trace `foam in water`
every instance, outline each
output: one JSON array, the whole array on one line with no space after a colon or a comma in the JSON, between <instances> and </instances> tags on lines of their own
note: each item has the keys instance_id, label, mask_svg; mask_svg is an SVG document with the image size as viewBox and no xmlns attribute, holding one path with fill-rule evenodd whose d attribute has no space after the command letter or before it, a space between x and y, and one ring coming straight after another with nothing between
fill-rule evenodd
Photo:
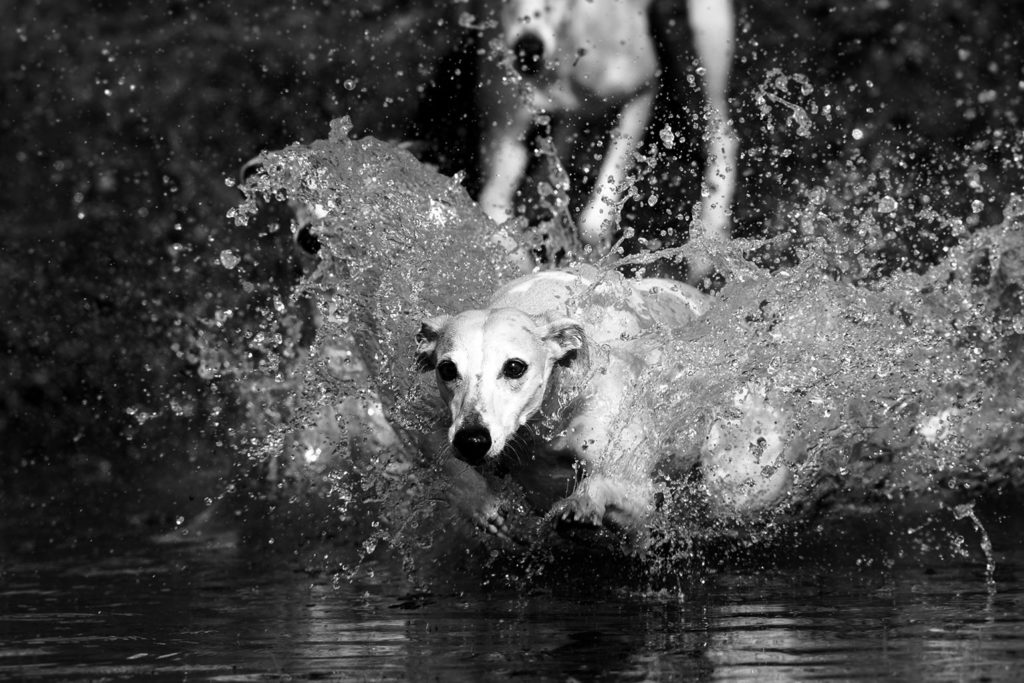
<instances>
[{"instance_id":1,"label":"foam in water","mask_svg":"<svg viewBox=\"0 0 1024 683\"><path fill-rule=\"evenodd\" d=\"M664 360L630 399L658 416L650 447L691 454L665 463L656 482L660 504L648 534L626 550L651 562L686 560L700 544L720 538L767 539L796 522L821 516L823 511L866 509L881 503L918 503L950 518L970 516L961 506L995 488L1021 483L1020 451L1024 436L1024 398L1019 380L1024 333L1022 203L1016 196L1006 208L1004 224L965 233L943 261L924 273L898 272L888 277L841 277L841 273L871 273L873 255L828 229L843 209L830 213L825 188L810 188L803 214L794 215L805 237L797 242L736 240L726 246L698 239L683 248L626 257L640 273L658 261L706 255L727 280L708 313L687 330L652 330L648 341L664 349ZM306 358L289 381L291 392L274 434L255 457L275 461L293 481L327 480L332 520L362 539L367 556L383 543L403 549L406 559L434 552L438 538L469 546L481 541L449 512L436 454L419 452L412 435L444 421L432 382L413 369L413 336L422 318L482 305L493 290L517 274L492 236L496 230L467 196L458 180L439 175L399 149L372 139L351 140L347 120L333 122L330 139L267 154L264 168L244 188L248 198L235 215L242 223L258 209L257 197L287 199L323 208L314 229L322 245L320 263L306 277L301 291L316 303L319 330ZM709 431L735 414L737 397L752 392L784 417L785 456L792 479L784 499L768 508L724 504L694 470ZM560 540L510 483L504 491L514 520L530 543L528 549L488 548L516 553L532 573L543 573L548 550ZM790 251L790 259L772 271L751 262L751 255ZM892 200L883 188L875 209L885 215ZM957 221L929 214L928 221Z\"/></svg>"}]
</instances>

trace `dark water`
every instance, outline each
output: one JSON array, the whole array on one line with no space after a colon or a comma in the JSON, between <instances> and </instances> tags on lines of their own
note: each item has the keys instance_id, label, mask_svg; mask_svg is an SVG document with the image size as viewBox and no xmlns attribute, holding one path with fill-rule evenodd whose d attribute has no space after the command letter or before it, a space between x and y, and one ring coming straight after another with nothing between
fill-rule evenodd
<instances>
[{"instance_id":1,"label":"dark water","mask_svg":"<svg viewBox=\"0 0 1024 683\"><path fill-rule=\"evenodd\" d=\"M584 591L523 585L520 590L465 589L410 592L401 576L339 583L330 573L302 570L298 562L245 547L109 546L3 558L0 576L0 677L11 680L128 679L143 678L217 680L630 680L793 680L798 679L1019 680L1024 671L1024 548L1015 529L991 529L997 565L993 583L986 580L984 557L969 526L954 528L941 548L915 549L913 540L886 548L837 536L830 550L778 550L775 562L690 571L672 592L599 585Z\"/></svg>"}]
</instances>

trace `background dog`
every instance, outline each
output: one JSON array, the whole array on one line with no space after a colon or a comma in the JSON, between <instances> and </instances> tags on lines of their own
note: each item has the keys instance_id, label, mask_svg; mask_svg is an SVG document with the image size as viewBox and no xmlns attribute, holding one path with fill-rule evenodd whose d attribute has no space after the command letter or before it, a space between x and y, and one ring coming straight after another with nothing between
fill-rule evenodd
<instances>
[{"instance_id":1,"label":"background dog","mask_svg":"<svg viewBox=\"0 0 1024 683\"><path fill-rule=\"evenodd\" d=\"M626 279L613 270L602 274L594 269L574 273L547 271L519 279L497 291L488 307L425 320L416 338L418 367L435 372L439 393L450 414L450 425L430 442L446 459L453 501L475 524L502 536L507 530L501 501L487 478L499 466L523 486L531 505L565 522L636 529L652 510L654 495L653 471L663 456L653 405L636 399L655 377L672 377L660 365L663 355L654 331L686 328L706 310L709 300L689 285L662 279ZM717 421L700 456L713 496L739 511L768 507L783 494L789 481L778 417L761 398L747 393L736 397L736 415Z\"/></svg>"},{"instance_id":2,"label":"background dog","mask_svg":"<svg viewBox=\"0 0 1024 683\"><path fill-rule=\"evenodd\" d=\"M483 127L481 152L483 184L478 201L490 217L500 224L514 214L514 198L525 176L531 155L529 135L542 113L553 117L552 135L559 158L567 159L578 130L598 122L610 112L618 112L594 180L594 190L577 218L579 236L586 245L608 244L614 232L625 178L651 116L657 85L659 65L649 16L653 0L507 0L487 14L497 17L496 43L500 48L500 60L484 49L478 95ZM734 20L731 0L687 0L687 10L707 103L706 163L700 224L707 235L720 240L729 237L729 212L735 180L736 139L728 122L727 85L731 63Z\"/></svg>"}]
</instances>

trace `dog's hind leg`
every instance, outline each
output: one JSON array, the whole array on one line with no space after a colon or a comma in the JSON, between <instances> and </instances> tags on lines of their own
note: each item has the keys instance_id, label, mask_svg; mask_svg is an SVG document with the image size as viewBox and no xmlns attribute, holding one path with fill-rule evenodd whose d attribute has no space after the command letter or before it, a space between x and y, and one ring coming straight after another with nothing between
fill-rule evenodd
<instances>
[{"instance_id":1,"label":"dog's hind leg","mask_svg":"<svg viewBox=\"0 0 1024 683\"><path fill-rule=\"evenodd\" d=\"M793 480L791 467L803 452L803 444L789 424L789 419L782 410L772 405L764 388L752 383L745 386L734 395L732 409L714 421L701 450L702 469L709 501L718 515L728 518L739 518L757 515L770 509L790 492Z\"/></svg>"},{"instance_id":2,"label":"dog's hind leg","mask_svg":"<svg viewBox=\"0 0 1024 683\"><path fill-rule=\"evenodd\" d=\"M528 129L528 122L521 113L511 115L515 119L505 126L495 121L484 121L484 126L492 126L485 132L482 151L484 182L478 202L489 218L500 225L513 216L515 195L525 176L529 160L529 155L524 139ZM494 240L526 274L536 265L532 255L505 232L495 232Z\"/></svg>"},{"instance_id":3,"label":"dog's hind leg","mask_svg":"<svg viewBox=\"0 0 1024 683\"><path fill-rule=\"evenodd\" d=\"M641 140L651 117L655 95L654 88L649 88L627 103L620 112L616 127L611 136L590 199L579 217L578 226L582 242L598 248L609 245L619 208L619 203L626 175L633 162L632 157Z\"/></svg>"},{"instance_id":4,"label":"dog's hind leg","mask_svg":"<svg viewBox=\"0 0 1024 683\"><path fill-rule=\"evenodd\" d=\"M706 160L702 194L701 221L704 235L712 240L724 241L730 237L730 223L729 216L735 185L738 142L729 122L727 95L728 82L732 61L735 30L735 19L731 0L688 0L687 7L690 25L699 62L704 69L704 86L707 106L706 147Z\"/></svg>"},{"instance_id":5,"label":"dog's hind leg","mask_svg":"<svg viewBox=\"0 0 1024 683\"><path fill-rule=\"evenodd\" d=\"M479 197L479 203L487 215L499 225L513 216L514 197L524 177L529 162L528 151L522 139L526 132L525 128L498 128L488 131L484 144L484 169L485 181Z\"/></svg>"}]
</instances>

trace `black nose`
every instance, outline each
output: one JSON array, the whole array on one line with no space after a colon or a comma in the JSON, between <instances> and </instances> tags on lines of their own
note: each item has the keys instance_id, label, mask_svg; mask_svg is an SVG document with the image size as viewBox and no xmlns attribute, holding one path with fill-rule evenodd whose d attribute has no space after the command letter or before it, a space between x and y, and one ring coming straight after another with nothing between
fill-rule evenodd
<instances>
[{"instance_id":1,"label":"black nose","mask_svg":"<svg viewBox=\"0 0 1024 683\"><path fill-rule=\"evenodd\" d=\"M515 57L515 66L518 72L525 76L532 76L540 72L544 64L544 44L541 38L535 34L529 33L520 38L513 47L513 53Z\"/></svg>"},{"instance_id":2,"label":"black nose","mask_svg":"<svg viewBox=\"0 0 1024 683\"><path fill-rule=\"evenodd\" d=\"M474 466L482 463L492 443L489 433L485 427L474 426L461 429L454 435L453 442L457 457Z\"/></svg>"},{"instance_id":3,"label":"black nose","mask_svg":"<svg viewBox=\"0 0 1024 683\"><path fill-rule=\"evenodd\" d=\"M319 251L321 246L318 237L310 230L309 226L304 225L298 229L295 237L295 241L298 247L304 252L311 255L316 255Z\"/></svg>"}]
</instances>

